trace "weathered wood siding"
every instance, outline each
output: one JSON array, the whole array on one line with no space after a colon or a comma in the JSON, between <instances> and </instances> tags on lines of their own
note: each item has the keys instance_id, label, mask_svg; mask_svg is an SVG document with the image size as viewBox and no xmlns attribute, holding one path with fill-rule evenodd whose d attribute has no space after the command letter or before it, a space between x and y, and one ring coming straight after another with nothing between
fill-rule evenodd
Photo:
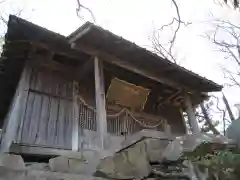
<instances>
[{"instance_id":1,"label":"weathered wood siding","mask_svg":"<svg viewBox=\"0 0 240 180\"><path fill-rule=\"evenodd\" d=\"M55 148L72 149L73 104L73 79L67 77L59 72L51 71L45 68L35 67L25 73L17 88L24 89L24 101L19 100L19 90L17 90L9 114L8 119L15 119L13 124L17 125L17 132L11 137L16 142L25 144L50 147ZM95 108L94 86L90 83L93 83L92 79L89 79L80 83L79 93L83 96L85 101L93 108L83 105L79 105L79 128L78 145L79 149L97 149L101 148L99 136L97 129L97 122ZM129 116L124 113L115 116L111 114L118 114L118 111L112 110L108 112L107 121L108 143L106 148L114 149L119 147L126 136L148 128L141 124L145 124L152 126L156 124L156 122L150 122L150 118L137 117ZM172 128L173 133L176 132L182 133L183 123L181 120L176 124L175 118L179 119L183 117L176 117L171 109L166 111L160 112L160 115L167 119ZM21 115L17 118L16 110L17 112L21 111ZM10 129L11 124L7 123L6 129ZM153 129L161 130L157 126ZM24 83L26 88L21 88ZM7 134L12 134L9 130Z\"/></svg>"},{"instance_id":2,"label":"weathered wood siding","mask_svg":"<svg viewBox=\"0 0 240 180\"><path fill-rule=\"evenodd\" d=\"M20 143L39 145L69 149L71 148L72 130L72 81L64 78L61 74L50 72L44 71L39 69L34 71L31 80L30 87L30 91L27 100L27 104L22 128L21 139Z\"/></svg>"}]
</instances>

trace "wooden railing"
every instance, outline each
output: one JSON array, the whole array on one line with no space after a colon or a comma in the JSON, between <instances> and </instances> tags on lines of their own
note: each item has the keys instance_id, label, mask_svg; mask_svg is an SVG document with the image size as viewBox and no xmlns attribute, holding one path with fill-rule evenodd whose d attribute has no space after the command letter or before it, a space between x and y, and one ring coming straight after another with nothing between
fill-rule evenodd
<instances>
[{"instance_id":1,"label":"wooden railing","mask_svg":"<svg viewBox=\"0 0 240 180\"><path fill-rule=\"evenodd\" d=\"M141 114L134 113L125 108L123 108L118 111L114 110L108 111L107 116L107 129L108 133L120 136L128 135L141 131L142 129L146 129L163 130L166 122L165 119L159 117L159 119L153 118L144 114L141 117ZM85 104L81 103L79 105L79 114L80 128L87 129L95 131L97 130L96 113L95 109Z\"/></svg>"}]
</instances>

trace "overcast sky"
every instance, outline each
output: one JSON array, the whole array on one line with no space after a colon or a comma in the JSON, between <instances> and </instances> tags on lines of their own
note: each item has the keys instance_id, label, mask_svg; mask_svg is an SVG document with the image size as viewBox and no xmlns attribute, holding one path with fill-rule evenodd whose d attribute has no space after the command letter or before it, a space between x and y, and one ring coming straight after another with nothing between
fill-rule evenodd
<instances>
[{"instance_id":1,"label":"overcast sky","mask_svg":"<svg viewBox=\"0 0 240 180\"><path fill-rule=\"evenodd\" d=\"M212 0L178 0L179 7L182 20L193 23L186 28L182 28L177 37L178 60L181 65L203 76L222 84L223 82L223 75L218 64L223 62L223 56L215 50L214 46L207 40L202 37L206 31L212 30L212 26L206 22L212 19L211 12L215 17L220 17L234 21L240 18L240 13L217 5ZM81 0L81 3L92 9L97 21L96 23L104 28L109 30L116 34L121 36L142 46L147 47L152 46L149 38L152 34L153 29L170 22L173 16L177 16L173 5L170 0L85 0ZM76 16L76 0L10 0L0 6L0 12L10 13L14 13L20 9L24 9L22 16L32 22L64 35L68 35L85 22ZM233 95L239 91L231 88L225 88L224 91L232 104L240 102L240 100ZM83 15L85 19L91 21L91 17L89 13L85 11ZM4 27L0 27L2 32Z\"/></svg>"}]
</instances>

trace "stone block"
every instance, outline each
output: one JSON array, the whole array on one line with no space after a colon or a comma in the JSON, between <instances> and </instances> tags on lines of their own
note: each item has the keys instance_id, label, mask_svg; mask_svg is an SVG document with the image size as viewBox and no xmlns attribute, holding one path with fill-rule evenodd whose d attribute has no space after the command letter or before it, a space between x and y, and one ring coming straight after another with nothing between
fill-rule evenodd
<instances>
[{"instance_id":1,"label":"stone block","mask_svg":"<svg viewBox=\"0 0 240 180\"><path fill-rule=\"evenodd\" d=\"M7 168L0 168L0 179L3 180L105 180L105 179L98 177L82 175L78 174L64 173L47 171L35 170L31 169L23 170L11 170Z\"/></svg>"},{"instance_id":2,"label":"stone block","mask_svg":"<svg viewBox=\"0 0 240 180\"><path fill-rule=\"evenodd\" d=\"M101 160L99 165L97 169L97 174L101 174L109 178L124 179L131 179L140 178L148 176L151 170L151 166L150 166L146 150L146 144L142 142L134 145L118 153L117 153L112 157L107 157Z\"/></svg>"},{"instance_id":3,"label":"stone block","mask_svg":"<svg viewBox=\"0 0 240 180\"><path fill-rule=\"evenodd\" d=\"M169 143L164 150L162 156L163 160L170 161L175 161L180 160L178 159L182 156L183 152L183 148L181 143L181 139L175 139L175 140Z\"/></svg>"},{"instance_id":4,"label":"stone block","mask_svg":"<svg viewBox=\"0 0 240 180\"><path fill-rule=\"evenodd\" d=\"M48 163L25 163L27 169L34 170L50 170Z\"/></svg>"},{"instance_id":5,"label":"stone block","mask_svg":"<svg viewBox=\"0 0 240 180\"><path fill-rule=\"evenodd\" d=\"M106 180L106 179L98 177L91 176L79 174L64 173L60 172L43 171L35 170L28 170L26 174L26 179L23 180Z\"/></svg>"},{"instance_id":6,"label":"stone block","mask_svg":"<svg viewBox=\"0 0 240 180\"><path fill-rule=\"evenodd\" d=\"M150 161L151 162L162 162L163 158L163 152L166 147L166 146L171 142L167 140L153 139L149 139L151 138L145 140L145 141L147 148L147 154Z\"/></svg>"},{"instance_id":7,"label":"stone block","mask_svg":"<svg viewBox=\"0 0 240 180\"><path fill-rule=\"evenodd\" d=\"M85 160L86 159L72 158L60 156L59 157L53 158L49 160L49 166L52 171L59 172L70 173L79 174L92 175L96 170L97 165L99 164L99 160L98 158Z\"/></svg>"},{"instance_id":8,"label":"stone block","mask_svg":"<svg viewBox=\"0 0 240 180\"><path fill-rule=\"evenodd\" d=\"M17 155L9 154L5 153L1 153L3 154L0 154L0 168L3 167L15 170L22 170L26 168L25 165L25 164L21 156Z\"/></svg>"},{"instance_id":9,"label":"stone block","mask_svg":"<svg viewBox=\"0 0 240 180\"><path fill-rule=\"evenodd\" d=\"M151 130L143 129L145 130L141 130L141 131L130 136L120 144L123 146L115 152L119 152L137 143L145 140L146 139L151 139L168 140L173 140L176 138L170 135L160 131Z\"/></svg>"},{"instance_id":10,"label":"stone block","mask_svg":"<svg viewBox=\"0 0 240 180\"><path fill-rule=\"evenodd\" d=\"M26 180L26 175L25 170L14 170L9 168L3 167L1 167L0 170L0 179L3 180Z\"/></svg>"}]
</instances>

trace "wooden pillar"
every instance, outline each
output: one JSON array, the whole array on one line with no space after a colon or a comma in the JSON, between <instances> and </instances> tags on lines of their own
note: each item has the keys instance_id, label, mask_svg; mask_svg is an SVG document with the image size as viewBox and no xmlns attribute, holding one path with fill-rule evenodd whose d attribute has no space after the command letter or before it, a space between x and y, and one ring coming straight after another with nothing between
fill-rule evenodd
<instances>
[{"instance_id":1,"label":"wooden pillar","mask_svg":"<svg viewBox=\"0 0 240 180\"><path fill-rule=\"evenodd\" d=\"M73 118L72 129L72 150L74 151L78 151L79 134L79 107L77 101L77 96L79 92L79 86L77 81L73 81L73 115L72 120Z\"/></svg>"},{"instance_id":2,"label":"wooden pillar","mask_svg":"<svg viewBox=\"0 0 240 180\"><path fill-rule=\"evenodd\" d=\"M104 82L103 65L101 61L97 58L99 57L95 57L94 60L94 64L95 82L95 92L96 106L96 110L97 128L97 132L99 133L100 141L100 145L104 150L105 145L104 141L106 140L107 134L107 123L106 106L105 97Z\"/></svg>"},{"instance_id":3,"label":"wooden pillar","mask_svg":"<svg viewBox=\"0 0 240 180\"><path fill-rule=\"evenodd\" d=\"M181 107L179 110L182 117L182 122L184 126L185 130L185 133L188 134L189 132L189 124L187 124L186 119L184 117L183 111Z\"/></svg>"},{"instance_id":4,"label":"wooden pillar","mask_svg":"<svg viewBox=\"0 0 240 180\"><path fill-rule=\"evenodd\" d=\"M197 120L195 115L195 111L192 105L191 99L188 94L185 94L185 101L186 111L188 118L189 123L193 134L197 134L201 132L200 131Z\"/></svg>"}]
</instances>

